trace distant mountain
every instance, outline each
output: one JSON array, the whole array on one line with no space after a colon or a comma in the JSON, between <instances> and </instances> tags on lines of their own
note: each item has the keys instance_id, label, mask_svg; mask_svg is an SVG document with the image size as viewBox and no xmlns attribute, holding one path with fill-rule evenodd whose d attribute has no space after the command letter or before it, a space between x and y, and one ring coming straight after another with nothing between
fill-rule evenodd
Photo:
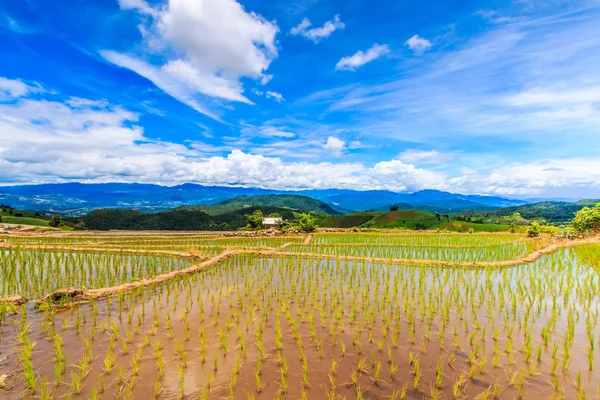
<instances>
[{"instance_id":1,"label":"distant mountain","mask_svg":"<svg viewBox=\"0 0 600 400\"><path fill-rule=\"evenodd\" d=\"M8 204L18 209L52 211L70 215L82 215L94 209L107 208L135 209L140 211L155 212L171 209L181 206L212 205L240 196L258 196L275 194L307 196L327 204L334 210L340 212L384 209L394 204L402 205L402 208L411 208L442 212L457 211L464 209L479 209L494 208L523 205L528 202L491 196L462 195L434 190L424 190L413 193L399 193L381 190L373 191L358 191L341 189L286 191L238 187L206 186L194 184L187 184L171 187L148 184L131 184L117 183L95 184L69 183L65 184L52 184L0 187L0 203Z\"/></svg>"},{"instance_id":2,"label":"distant mountain","mask_svg":"<svg viewBox=\"0 0 600 400\"><path fill-rule=\"evenodd\" d=\"M264 189L209 186L186 184L170 187L148 184L125 184L117 183L95 184L68 183L4 187L0 187L0 202L8 204L21 209L38 210L51 210L76 215L81 215L95 209L108 208L136 209L143 211L155 212L174 208L183 205L213 204L240 195L268 194L273 192Z\"/></svg>"},{"instance_id":3,"label":"distant mountain","mask_svg":"<svg viewBox=\"0 0 600 400\"><path fill-rule=\"evenodd\" d=\"M266 206L282 208L298 211L308 212L325 213L333 215L341 215L343 212L319 200L306 196L282 194L270 194L268 195L238 196L218 203L213 205L187 206L179 207L185 209L198 209L212 215L217 215L233 211L239 209L248 208L254 206Z\"/></svg>"}]
</instances>

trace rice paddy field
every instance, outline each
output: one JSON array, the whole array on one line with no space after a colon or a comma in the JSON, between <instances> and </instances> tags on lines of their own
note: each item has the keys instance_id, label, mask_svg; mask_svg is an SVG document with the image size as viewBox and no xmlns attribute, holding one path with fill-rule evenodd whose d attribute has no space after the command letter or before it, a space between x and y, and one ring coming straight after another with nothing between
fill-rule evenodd
<instances>
[{"instance_id":1,"label":"rice paddy field","mask_svg":"<svg viewBox=\"0 0 600 400\"><path fill-rule=\"evenodd\" d=\"M279 399L592 399L600 397L600 245L597 239L561 243L552 238L531 239L515 234L464 234L368 232L266 237L231 237L190 234L86 234L5 236L0 245L0 399ZM58 289L77 289L78 297L70 298ZM14 296L25 296L29 302L16 301Z\"/></svg>"}]
</instances>

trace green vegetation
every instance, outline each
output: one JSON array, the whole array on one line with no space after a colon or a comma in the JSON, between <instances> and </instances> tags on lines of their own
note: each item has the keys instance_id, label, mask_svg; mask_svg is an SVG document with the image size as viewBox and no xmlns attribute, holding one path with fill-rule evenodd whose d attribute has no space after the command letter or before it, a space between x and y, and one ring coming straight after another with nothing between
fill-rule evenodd
<instances>
[{"instance_id":1,"label":"green vegetation","mask_svg":"<svg viewBox=\"0 0 600 400\"><path fill-rule=\"evenodd\" d=\"M156 213L146 213L134 210L104 209L92 211L83 218L83 223L87 229L98 230L187 230L220 231L234 230L245 227L248 222L246 215L251 214L259 210L263 214L279 213L284 219L293 219L295 214L290 210L266 206L251 207L239 209L225 214L211 215L199 210L177 209Z\"/></svg>"},{"instance_id":2,"label":"green vegetation","mask_svg":"<svg viewBox=\"0 0 600 400\"><path fill-rule=\"evenodd\" d=\"M7 205L0 205L0 223L19 225L27 225L45 227L50 227L51 217L45 213L41 212L19 210ZM75 225L69 221L63 221L59 226L66 229L72 228ZM60 219L60 215L56 217Z\"/></svg>"},{"instance_id":3,"label":"green vegetation","mask_svg":"<svg viewBox=\"0 0 600 400\"><path fill-rule=\"evenodd\" d=\"M297 228L301 231L306 233L310 233L315 231L317 227L316 223L316 219L310 214L306 213L302 213L301 215L297 217L295 221L293 226Z\"/></svg>"},{"instance_id":4,"label":"green vegetation","mask_svg":"<svg viewBox=\"0 0 600 400\"><path fill-rule=\"evenodd\" d=\"M584 206L580 211L578 211L574 219L572 220L571 225L576 232L581 233L600 233L600 202L593 207Z\"/></svg>"},{"instance_id":5,"label":"green vegetation","mask_svg":"<svg viewBox=\"0 0 600 400\"><path fill-rule=\"evenodd\" d=\"M562 224L567 223L572 220L577 212L585 206L590 204L590 199L577 202L566 202L548 201L513 207L508 207L495 210L487 214L489 216L498 216L503 217L510 216L517 212L523 218L527 220L538 220L553 224Z\"/></svg>"},{"instance_id":6,"label":"green vegetation","mask_svg":"<svg viewBox=\"0 0 600 400\"><path fill-rule=\"evenodd\" d=\"M511 228L508 224L504 225L489 223L476 223L464 218L456 219L451 218L447 215L417 210L396 210L394 205L389 212L367 212L338 216L322 216L317 219L317 224L322 227L347 228L357 227L364 228L392 228L416 230L435 229L463 232L473 231L474 232L498 232L511 230Z\"/></svg>"},{"instance_id":7,"label":"green vegetation","mask_svg":"<svg viewBox=\"0 0 600 400\"><path fill-rule=\"evenodd\" d=\"M22 295L28 298L40 299L43 295L58 289L74 287L79 288L99 288L112 286L145 278L172 271L183 269L190 266L190 259L172 257L139 255L123 253L103 253L99 254L68 251L55 252L51 251L22 250L18 248L6 250L0 260L0 298L15 295Z\"/></svg>"},{"instance_id":8,"label":"green vegetation","mask_svg":"<svg viewBox=\"0 0 600 400\"><path fill-rule=\"evenodd\" d=\"M306 196L298 195L254 195L252 196L239 196L211 205L188 206L180 207L177 209L194 210L200 210L212 215L217 215L227 213L241 209L255 207L267 207L285 209L303 212L324 213L334 215L342 214L331 206L321 201Z\"/></svg>"},{"instance_id":9,"label":"green vegetation","mask_svg":"<svg viewBox=\"0 0 600 400\"><path fill-rule=\"evenodd\" d=\"M0 294L30 294L34 299L59 287L99 287L138 280L164 272L180 270L192 262L187 256L133 254L133 250L194 243L239 250L239 244L270 247L270 254L235 253L195 272L114 293L107 297L74 297L57 294L34 313L29 306L0 302L0 331L3 352L0 396L43 399L152 398L308 399L368 398L387 399L420 398L491 399L495 398L542 399L558 398L589 399L597 397L600 378L598 299L600 248L595 242L557 250L528 263L508 268L480 264L468 269L444 263L512 260L534 251L543 239L527 239L524 234L470 234L393 231L361 233L321 233L288 237L233 237L180 233L93 234L7 235L8 245L0 261ZM23 246L83 245L120 246L120 251L40 250ZM407 265L396 258L405 256L422 260L436 260Z\"/></svg>"},{"instance_id":10,"label":"green vegetation","mask_svg":"<svg viewBox=\"0 0 600 400\"><path fill-rule=\"evenodd\" d=\"M48 223L48 225L55 228L60 228L58 227L62 226L62 220L60 216L61 215L54 215L50 220Z\"/></svg>"},{"instance_id":11,"label":"green vegetation","mask_svg":"<svg viewBox=\"0 0 600 400\"><path fill-rule=\"evenodd\" d=\"M529 227L527 229L527 233L528 237L537 237L540 235L541 229L540 225L537 221L533 221Z\"/></svg>"},{"instance_id":12,"label":"green vegetation","mask_svg":"<svg viewBox=\"0 0 600 400\"><path fill-rule=\"evenodd\" d=\"M261 210L255 210L253 214L246 215L247 223L248 221L247 227L250 229L262 229L263 227L263 215Z\"/></svg>"}]
</instances>

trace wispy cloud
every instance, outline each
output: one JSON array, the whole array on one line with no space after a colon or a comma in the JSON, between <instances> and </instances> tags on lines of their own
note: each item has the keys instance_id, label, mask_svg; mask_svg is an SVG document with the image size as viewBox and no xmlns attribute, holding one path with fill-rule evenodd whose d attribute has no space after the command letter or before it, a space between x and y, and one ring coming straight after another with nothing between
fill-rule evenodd
<instances>
[{"instance_id":1,"label":"wispy cloud","mask_svg":"<svg viewBox=\"0 0 600 400\"><path fill-rule=\"evenodd\" d=\"M284 99L282 94L272 91L266 91L265 95L267 99L268 98L272 98L278 102L280 103L284 101L286 99Z\"/></svg>"},{"instance_id":2,"label":"wispy cloud","mask_svg":"<svg viewBox=\"0 0 600 400\"><path fill-rule=\"evenodd\" d=\"M44 90L38 85L34 86L27 84L20 80L16 79L8 79L0 76L0 100L7 100L22 97L28 94L38 92Z\"/></svg>"},{"instance_id":3,"label":"wispy cloud","mask_svg":"<svg viewBox=\"0 0 600 400\"><path fill-rule=\"evenodd\" d=\"M365 52L358 50L354 55L342 58L336 65L336 70L350 70L352 71L364 65L381 57L386 54L390 51L388 45L383 45L375 44Z\"/></svg>"},{"instance_id":4,"label":"wispy cloud","mask_svg":"<svg viewBox=\"0 0 600 400\"><path fill-rule=\"evenodd\" d=\"M451 161L455 158L456 154L452 152L443 153L436 150L407 149L398 155L398 159L404 162L417 165L422 164L443 164Z\"/></svg>"},{"instance_id":5,"label":"wispy cloud","mask_svg":"<svg viewBox=\"0 0 600 400\"><path fill-rule=\"evenodd\" d=\"M544 147L539 138L554 137L559 132L596 136L594 127L600 123L600 111L598 96L600 92L600 77L594 73L596 65L600 65L600 46L595 38L600 36L600 26L596 23L600 13L594 9L576 17L566 18L562 14L554 20L546 16L538 24L534 19L524 24L512 24L493 27L481 35L474 37L455 49L431 53L426 64L411 64L404 61L404 73L400 79L393 78L385 82L355 84L315 93L303 101L327 105L329 113L352 113L354 127L376 136L410 140L426 143L434 139L445 139L450 134L465 137L490 137L515 138L535 142L540 150Z\"/></svg>"},{"instance_id":6,"label":"wispy cloud","mask_svg":"<svg viewBox=\"0 0 600 400\"><path fill-rule=\"evenodd\" d=\"M299 35L311 40L315 43L317 43L321 40L330 36L334 32L345 28L344 23L340 19L340 15L335 15L333 19L325 22L323 26L309 29L312 24L308 18L304 18L299 24L290 30L290 34L295 35Z\"/></svg>"}]
</instances>

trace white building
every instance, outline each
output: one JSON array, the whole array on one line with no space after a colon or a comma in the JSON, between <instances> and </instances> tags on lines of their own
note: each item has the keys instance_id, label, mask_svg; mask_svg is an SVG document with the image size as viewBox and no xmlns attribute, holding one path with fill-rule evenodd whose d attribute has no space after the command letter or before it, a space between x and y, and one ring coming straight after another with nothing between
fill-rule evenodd
<instances>
[{"instance_id":1,"label":"white building","mask_svg":"<svg viewBox=\"0 0 600 400\"><path fill-rule=\"evenodd\" d=\"M263 217L262 220L263 227L267 229L275 227L281 224L282 222L282 218L278 217Z\"/></svg>"}]
</instances>

